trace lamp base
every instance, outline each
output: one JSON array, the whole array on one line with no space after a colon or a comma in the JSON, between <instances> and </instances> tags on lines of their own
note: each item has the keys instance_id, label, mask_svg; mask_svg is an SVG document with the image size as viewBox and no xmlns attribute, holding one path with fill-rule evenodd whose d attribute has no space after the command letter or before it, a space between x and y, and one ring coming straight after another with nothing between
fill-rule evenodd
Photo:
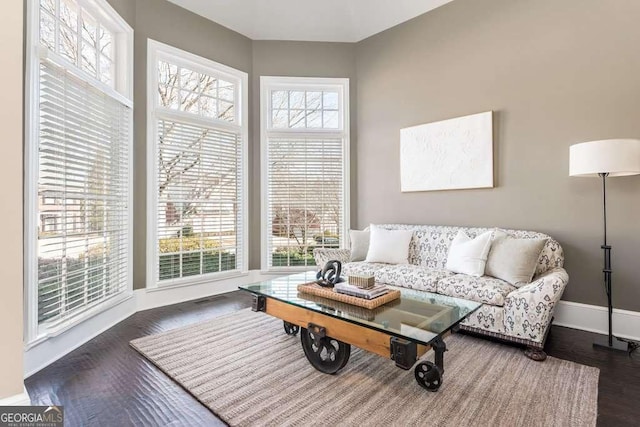
<instances>
[{"instance_id":1,"label":"lamp base","mask_svg":"<svg viewBox=\"0 0 640 427\"><path fill-rule=\"evenodd\" d=\"M613 337L612 343L609 347L608 336L602 335L595 339L593 343L593 347L598 348L602 348L614 351L629 352L629 346L627 342L620 341L615 337Z\"/></svg>"}]
</instances>

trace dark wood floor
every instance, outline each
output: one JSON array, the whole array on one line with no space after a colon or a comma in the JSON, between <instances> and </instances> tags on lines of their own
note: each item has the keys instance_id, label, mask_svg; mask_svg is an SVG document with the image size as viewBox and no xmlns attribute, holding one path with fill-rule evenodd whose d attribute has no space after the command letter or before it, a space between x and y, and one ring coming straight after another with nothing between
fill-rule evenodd
<instances>
[{"instance_id":1,"label":"dark wood floor","mask_svg":"<svg viewBox=\"0 0 640 427\"><path fill-rule=\"evenodd\" d=\"M117 426L173 426L224 425L212 413L128 346L130 340L214 317L250 306L250 299L245 293L234 292L202 300L178 304L137 313L102 334L26 380L26 386L33 403L44 405L53 404L64 405L67 426L94 425ZM640 353L633 358L622 354L593 349L591 343L595 335L591 333L553 326L546 349L552 356L600 368L598 426L631 426L640 424Z\"/></svg>"}]
</instances>

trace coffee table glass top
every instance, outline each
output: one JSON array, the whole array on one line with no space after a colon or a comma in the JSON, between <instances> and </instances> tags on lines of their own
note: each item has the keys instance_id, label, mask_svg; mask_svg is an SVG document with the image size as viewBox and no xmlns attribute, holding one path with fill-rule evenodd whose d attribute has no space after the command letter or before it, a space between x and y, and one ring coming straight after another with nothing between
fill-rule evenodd
<instances>
[{"instance_id":1,"label":"coffee table glass top","mask_svg":"<svg viewBox=\"0 0 640 427\"><path fill-rule=\"evenodd\" d=\"M410 340L427 345L435 338L449 331L482 305L476 302L417 290L395 287L389 288L401 290L401 298L372 310L300 292L296 289L299 284L308 283L315 280L315 272L306 272L272 279L257 283L239 287L243 290L304 308Z\"/></svg>"}]
</instances>

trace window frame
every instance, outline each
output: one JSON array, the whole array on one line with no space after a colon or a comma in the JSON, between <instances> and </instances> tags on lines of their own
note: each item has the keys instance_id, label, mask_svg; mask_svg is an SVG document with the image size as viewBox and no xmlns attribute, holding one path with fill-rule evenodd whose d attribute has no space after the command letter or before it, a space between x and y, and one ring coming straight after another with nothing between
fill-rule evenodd
<instances>
[{"instance_id":1,"label":"window frame","mask_svg":"<svg viewBox=\"0 0 640 427\"><path fill-rule=\"evenodd\" d=\"M301 137L316 137L323 136L343 139L342 153L343 157L343 188L342 237L339 248L345 248L350 226L350 121L349 78L341 78L260 76L260 105L261 185L261 271L269 273L286 273L309 270L309 266L269 267L270 248L268 243L270 226L268 208L269 200L268 196L269 188L269 138L276 138L280 137L289 138L295 135ZM339 97L339 128L273 128L272 123L271 94L273 90L324 91L338 91Z\"/></svg>"},{"instance_id":2,"label":"window frame","mask_svg":"<svg viewBox=\"0 0 640 427\"><path fill-rule=\"evenodd\" d=\"M127 239L127 276L125 290L93 305L67 319L51 325L38 325L38 222L40 214L38 189L39 167L38 159L39 149L40 62L44 59L49 60L64 68L70 74L131 109L127 147L128 152L133 154L133 54L134 30L106 0L76 0L80 7L88 11L114 34L114 61L115 71L113 88L78 68L78 66L40 44L40 0L27 0L26 5L24 107L25 114L24 131L24 165L25 169L24 190L24 263L23 267L24 305L24 334L25 350L30 348L73 327L78 324L133 297L133 155L129 156L127 185L129 189L127 218L128 222Z\"/></svg>"},{"instance_id":3,"label":"window frame","mask_svg":"<svg viewBox=\"0 0 640 427\"><path fill-rule=\"evenodd\" d=\"M147 45L147 115L147 145L146 149L147 155L147 193L146 288L150 290L193 285L247 275L248 271L248 230L249 226L248 209L248 74L244 72L172 46L148 38ZM240 173L242 181L240 196L242 208L240 215L242 230L240 238L241 263L233 270L195 275L159 281L158 266L158 195L156 190L158 185L158 168L156 155L158 135L157 121L163 118L174 119L191 125L211 127L212 123L221 130L239 132L241 139L241 168ZM177 62L181 65L186 65L194 71L223 77L238 86L234 98L234 122L213 118L208 118L191 113L174 110L159 105L157 64L160 59Z\"/></svg>"}]
</instances>

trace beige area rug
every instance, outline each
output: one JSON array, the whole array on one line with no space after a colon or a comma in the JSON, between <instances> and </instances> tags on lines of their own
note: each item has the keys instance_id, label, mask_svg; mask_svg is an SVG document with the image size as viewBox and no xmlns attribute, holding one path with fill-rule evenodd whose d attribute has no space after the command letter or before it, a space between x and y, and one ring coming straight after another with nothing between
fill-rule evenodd
<instances>
[{"instance_id":1,"label":"beige area rug","mask_svg":"<svg viewBox=\"0 0 640 427\"><path fill-rule=\"evenodd\" d=\"M450 350L445 355L444 382L438 393L427 392L416 383L413 371L397 369L392 361L353 347L349 363L336 375L323 374L315 370L305 358L299 338L285 335L281 320L248 309L205 322L134 340L131 345L231 426L291 426L295 425L382 426L594 426L597 414L598 369L550 357L543 363L528 360L519 349L464 335L452 335L445 340ZM430 352L423 357L434 359Z\"/></svg>"}]
</instances>

